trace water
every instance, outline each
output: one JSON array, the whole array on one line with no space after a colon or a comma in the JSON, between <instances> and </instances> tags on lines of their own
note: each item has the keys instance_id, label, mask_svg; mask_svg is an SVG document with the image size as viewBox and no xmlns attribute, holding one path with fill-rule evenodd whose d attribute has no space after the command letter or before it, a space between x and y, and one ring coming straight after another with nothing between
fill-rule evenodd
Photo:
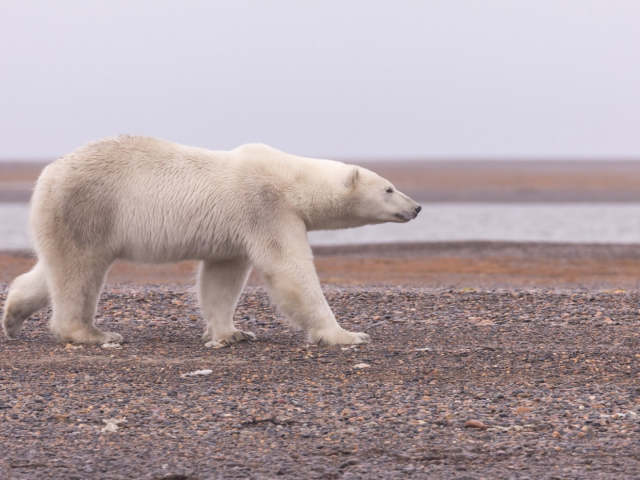
<instances>
[{"instance_id":1,"label":"water","mask_svg":"<svg viewBox=\"0 0 640 480\"><path fill-rule=\"evenodd\" d=\"M308 237L313 245L328 245L405 242L462 241L477 240L527 242L612 243L640 244L640 204L624 203L589 204L585 203L528 203L524 204L504 203L435 203L423 205L423 209L417 219L406 224L388 224L336 231L311 232ZM0 203L0 250L17 250L29 248L30 243L27 226L28 208L27 204Z\"/></svg>"},{"instance_id":2,"label":"water","mask_svg":"<svg viewBox=\"0 0 640 480\"><path fill-rule=\"evenodd\" d=\"M31 243L27 225L29 208L29 204L11 203L0 203L0 250L18 250L30 248Z\"/></svg>"}]
</instances>

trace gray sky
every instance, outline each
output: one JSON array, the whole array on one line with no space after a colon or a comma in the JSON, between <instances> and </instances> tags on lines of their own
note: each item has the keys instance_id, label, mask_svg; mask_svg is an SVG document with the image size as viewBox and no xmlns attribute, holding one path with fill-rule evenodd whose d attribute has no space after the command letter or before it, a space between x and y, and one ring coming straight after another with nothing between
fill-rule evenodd
<instances>
[{"instance_id":1,"label":"gray sky","mask_svg":"<svg viewBox=\"0 0 640 480\"><path fill-rule=\"evenodd\" d=\"M55 1L1 0L0 5L0 158L53 158L93 139L123 133L150 135L213 149L230 149L247 142L263 142L296 154L339 158L546 157L640 157L640 0L459 0L421 1L329 0L213 1L59 0Z\"/></svg>"}]
</instances>

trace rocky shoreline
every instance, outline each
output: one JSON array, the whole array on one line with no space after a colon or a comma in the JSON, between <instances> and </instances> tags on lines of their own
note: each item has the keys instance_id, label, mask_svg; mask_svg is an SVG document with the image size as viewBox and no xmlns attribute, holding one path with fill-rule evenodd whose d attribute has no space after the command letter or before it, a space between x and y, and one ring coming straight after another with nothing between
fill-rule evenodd
<instances>
[{"instance_id":1,"label":"rocky shoreline","mask_svg":"<svg viewBox=\"0 0 640 480\"><path fill-rule=\"evenodd\" d=\"M119 347L56 345L47 329L48 312L28 321L18 340L0 342L0 478L154 478L158 479L265 478L632 478L640 475L639 447L640 431L640 292L631 291L491 289L324 285L326 296L343 327L369 332L373 343L356 347L319 347L305 343L304 336L281 321L261 286L248 287L236 312L236 326L257 334L258 341L222 349L206 349L198 338L204 329L191 288L181 285L109 284L100 303L97 325L123 334L128 342ZM7 284L0 289L0 304L4 304Z\"/></svg>"}]
</instances>

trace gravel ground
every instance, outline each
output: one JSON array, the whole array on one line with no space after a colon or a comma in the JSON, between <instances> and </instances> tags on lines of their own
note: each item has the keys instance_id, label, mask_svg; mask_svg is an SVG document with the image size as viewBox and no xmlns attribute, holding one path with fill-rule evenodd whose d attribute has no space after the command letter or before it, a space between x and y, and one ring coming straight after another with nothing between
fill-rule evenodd
<instances>
[{"instance_id":1,"label":"gravel ground","mask_svg":"<svg viewBox=\"0 0 640 480\"><path fill-rule=\"evenodd\" d=\"M55 344L46 327L49 312L27 322L18 341L0 340L0 478L153 478L175 479L244 478L635 478L640 477L640 351L640 292L574 290L570 291L465 290L325 286L327 298L343 326L371 334L372 344L353 348L314 346L279 319L261 287L246 290L236 313L237 327L257 333L258 341L221 349L205 349L199 338L204 326L192 294L183 286L110 284L101 299L97 322L101 328L121 332L129 342L117 348ZM182 376L203 369L212 370L208 375ZM0 304L4 304L7 284L0 286Z\"/></svg>"}]
</instances>

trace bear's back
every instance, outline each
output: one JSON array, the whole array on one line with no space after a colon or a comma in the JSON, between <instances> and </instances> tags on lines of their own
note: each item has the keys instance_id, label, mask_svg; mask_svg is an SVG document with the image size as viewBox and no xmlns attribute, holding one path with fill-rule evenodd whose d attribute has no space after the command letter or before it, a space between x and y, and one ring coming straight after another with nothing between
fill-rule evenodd
<instances>
[{"instance_id":1,"label":"bear's back","mask_svg":"<svg viewBox=\"0 0 640 480\"><path fill-rule=\"evenodd\" d=\"M32 201L31 225L37 244L48 238L59 238L66 245L72 244L84 248L97 243L119 252L120 258L154 262L161 258L183 259L202 256L216 244L224 244L227 249L241 248L252 231L257 235L266 226L272 227L279 204L283 199L273 188L274 177L270 162L263 155L277 155L277 151L264 146L252 146L228 152L200 149L146 137L119 136L89 143L48 166L39 179Z\"/></svg>"}]
</instances>

